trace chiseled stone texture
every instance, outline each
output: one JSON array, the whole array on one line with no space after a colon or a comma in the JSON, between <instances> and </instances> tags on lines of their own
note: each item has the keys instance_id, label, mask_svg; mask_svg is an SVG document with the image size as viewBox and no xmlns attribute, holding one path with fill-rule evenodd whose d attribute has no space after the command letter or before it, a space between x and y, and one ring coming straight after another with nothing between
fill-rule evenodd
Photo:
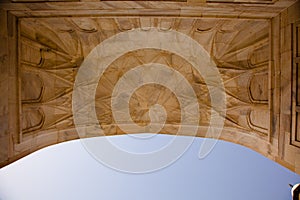
<instances>
[{"instance_id":1,"label":"chiseled stone texture","mask_svg":"<svg viewBox=\"0 0 300 200\"><path fill-rule=\"evenodd\" d=\"M7 37L12 34L1 30L1 42L10 44L14 41L17 45L8 48L0 47L0 90L2 94L9 94L9 97L0 99L1 139L1 147L0 162L5 164L40 148L56 143L78 138L73 119L72 104L74 85L79 67L93 49L107 39L119 33L135 29L146 31L151 27L163 32L174 31L185 34L194 40L206 50L211 59L215 63L223 82L226 96L226 110L221 112L224 123L221 139L237 143L249 147L295 171L297 168L299 148L288 144L292 117L291 104L291 75L292 51L290 43L292 24L300 19L296 11L299 3L288 9L282 10L295 2L281 0L272 4L268 4L263 7L259 4L243 6L245 4L199 4L190 1L179 9L183 2L159 2L163 9L158 8L158 2L145 2L141 4L134 2L116 2L112 7L105 2L88 2L84 4L79 2L60 2L33 4L5 4L4 9L11 10L9 19L0 22L14 31L9 43ZM204 76L193 68L192 64L181 56L168 51L156 49L141 49L128 52L114 60L107 68L99 79L95 94L95 106L98 122L106 135L133 133L137 132L132 123L144 127L150 123L149 108L158 104L164 107L167 117L159 133L176 134L181 125L183 115L198 126L197 136L204 137L212 116L211 96ZM113 92L118 81L130 70L151 63L157 63L177 71L185 78L196 94L199 111L199 120L188 112L180 109L180 102L174 93L168 88L158 84L146 84L131 92L123 95L131 95L128 105L131 119L122 121L123 126L129 126L130 132L123 131L113 116L112 106ZM5 25L12 20L18 19L17 27ZM173 74L168 74L163 78L172 80L177 77ZM90 64L95 65L102 60L93 59ZM160 117L151 122L161 125ZM17 46L18 57L11 56ZM116 16L107 16L109 10L114 12ZM191 95L187 94L185 103L189 102ZM113 48L123 48L117 42ZM87 95L90 91L82 91L82 95ZM93 134L93 124L88 128ZM87 105L74 105L79 108ZM177 89L183 89L179 83ZM76 15L73 8L78 8ZM147 74L156 75L152 71ZM237 6L233 10L231 6ZM86 11L90 11L87 17ZM6 14L2 11L1 16Z\"/></svg>"}]
</instances>

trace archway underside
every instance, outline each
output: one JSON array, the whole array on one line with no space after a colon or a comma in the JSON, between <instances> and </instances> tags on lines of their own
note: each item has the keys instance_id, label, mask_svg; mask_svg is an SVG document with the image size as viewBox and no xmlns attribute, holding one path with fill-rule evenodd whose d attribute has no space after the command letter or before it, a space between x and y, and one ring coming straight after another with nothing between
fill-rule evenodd
<instances>
[{"instance_id":1,"label":"archway underside","mask_svg":"<svg viewBox=\"0 0 300 200\"><path fill-rule=\"evenodd\" d=\"M73 17L51 16L46 18L42 17L17 17L7 16L8 20L17 19L16 27L8 31L8 44L15 53L7 54L9 59L3 58L5 62L9 62L14 69L9 72L8 101L7 130L6 135L9 142L2 147L5 151L0 160L2 166L45 146L78 138L73 121L72 104L72 95L74 83L80 65L93 48L108 38L118 33L138 28L148 32L148 27L154 27L161 31L173 30L187 35L196 41L207 51L217 67L224 84L226 96L226 112L224 116L224 126L220 139L232 142L246 146L298 173L299 173L300 154L299 135L297 131L300 121L297 117L297 101L294 107L296 114L292 114L293 110L285 116L281 107L283 103L292 106L293 102L289 96L285 96L288 89L282 90L281 63L289 58L283 58L281 54L283 46L277 42L278 38L284 39L286 35L281 35L279 19L285 17L280 14L272 19L205 18L157 17ZM120 78L128 71L136 66L152 63L158 63L174 69L184 76L195 92L199 105L200 115L197 136L204 137L210 122L211 112L211 101L207 86L201 74L192 68L190 63L179 55L166 51L155 49L143 49L129 52L123 55L110 64L98 82L95 98L95 105L98 121L105 135L124 134L112 116L111 101L114 87ZM149 123L148 111L152 105L159 104L165 108L168 117L160 133L165 134L176 134L180 124L180 106L176 97L168 88L155 84L147 84L136 90L130 99L129 105L131 118L137 125L144 126ZM15 58L18 62L9 61ZM288 81L292 82L292 76ZM131 125L124 121L125 125Z\"/></svg>"}]
</instances>

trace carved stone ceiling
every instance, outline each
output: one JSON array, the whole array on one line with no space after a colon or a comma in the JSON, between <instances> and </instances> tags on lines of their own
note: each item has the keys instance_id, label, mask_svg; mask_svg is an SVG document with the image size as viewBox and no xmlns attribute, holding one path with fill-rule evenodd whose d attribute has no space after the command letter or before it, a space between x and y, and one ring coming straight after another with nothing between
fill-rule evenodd
<instances>
[{"instance_id":1,"label":"carved stone ceiling","mask_svg":"<svg viewBox=\"0 0 300 200\"><path fill-rule=\"evenodd\" d=\"M72 93L75 77L78 69L83 60L91 51L94 47L106 39L120 32L138 28L148 32L148 27L154 27L161 31L175 30L191 37L204 47L216 64L223 80L225 88L227 105L227 112L225 118L225 130L238 132L242 133L234 139L238 141L243 134L253 134L264 140L268 141L270 116L269 109L268 77L269 45L269 23L265 21L230 19L191 19L169 18L81 18L25 18L20 21L20 33L19 37L20 55L21 103L22 138L25 140L33 135L49 130L54 131L74 129L72 114ZM137 66L149 63L159 63L173 68L182 74L192 86L197 95L200 109L199 136L204 133L205 128L209 126L211 104L208 89L200 73L193 69L190 63L178 55L166 51L150 49L136 51L128 52L113 62L104 73L98 84L96 95L96 109L98 120L107 135L124 133L114 121L111 106L111 100L114 87L120 78L128 71ZM167 121L160 133L176 134L180 120L180 108L175 96L168 89L158 85L149 84L138 89L132 97L130 103L132 120L141 125L149 123L148 112L150 105L159 104L164 105L168 115Z\"/></svg>"},{"instance_id":2,"label":"carved stone ceiling","mask_svg":"<svg viewBox=\"0 0 300 200\"><path fill-rule=\"evenodd\" d=\"M150 31L149 27L162 32L175 31L190 37L206 50L212 60L216 65L223 82L226 96L226 111L222 115L224 122L224 128L219 138L247 146L274 160L278 157L278 133L273 130L274 95L271 91L274 87L274 69L270 63L274 58L274 48L273 28L270 19L278 15L281 10L295 2L281 1L276 3L263 0L259 3L266 3L265 8L259 4L251 6L216 3L207 4L176 2L116 2L85 2L54 3L14 4L9 3L2 6L4 10L9 10L6 22L11 43L17 46L15 70L11 83L15 89L15 103L9 107L16 115L10 118L10 138L10 156L13 160L47 145L78 138L74 123L72 108L72 98L76 76L81 65L93 49L107 39L119 33L137 29L145 32ZM126 73L138 66L156 63L166 66L179 72L193 88L199 105L199 120L187 112L190 121L195 121L199 127L197 136L204 137L212 116L211 98L207 84L202 75L192 66L190 62L179 55L169 51L152 48L147 48L127 52L113 61L107 68L99 79L95 95L95 108L98 122L106 135L125 134L113 117L111 101L116 84ZM176 96L170 89L158 84L146 84L134 91L129 101L130 115L134 123L144 127L151 122L148 113L151 106L158 104L163 106L167 114L166 122L160 132L166 134L176 134L181 122L180 114L184 113ZM124 124L131 124L130 120L124 122ZM171 75L165 79L175 78Z\"/></svg>"},{"instance_id":3,"label":"carved stone ceiling","mask_svg":"<svg viewBox=\"0 0 300 200\"><path fill-rule=\"evenodd\" d=\"M227 108L226 123L227 127L234 127L246 132L250 131L258 134L267 136L269 127L268 94L269 27L267 21L237 20L152 18L53 18L35 19L27 18L20 21L20 59L22 109L22 131L25 135L30 133L54 128L65 129L73 127L72 118L71 101L72 89L77 70L83 60L94 47L106 39L120 32L142 27L146 32L148 27L156 27L163 32L170 29L187 34L198 42L211 54L219 69L225 85L228 103ZM153 63L161 63L174 68L187 78L197 92L199 103L202 107L200 124L209 125L210 107L209 94L204 81L200 74L193 70L189 63L177 55L167 52L151 49L129 52L116 60L100 79L96 97L99 101L97 108L99 122L108 125L114 124L110 110L110 101L113 88L117 81L128 70L142 64ZM160 101L176 101L168 98L151 102L153 99L146 98L147 94L158 95L166 91L158 86L149 86L146 90L137 91L137 96L132 97L132 107L139 110L133 110L134 116L139 123L147 123L142 119L146 112L134 104L140 98L148 104L154 104ZM173 113L168 120L173 123L173 119L180 113L178 105L174 107ZM117 129L108 132L112 134L121 132ZM249 31L253 27L257 27L254 31ZM171 132L164 128L165 133Z\"/></svg>"}]
</instances>

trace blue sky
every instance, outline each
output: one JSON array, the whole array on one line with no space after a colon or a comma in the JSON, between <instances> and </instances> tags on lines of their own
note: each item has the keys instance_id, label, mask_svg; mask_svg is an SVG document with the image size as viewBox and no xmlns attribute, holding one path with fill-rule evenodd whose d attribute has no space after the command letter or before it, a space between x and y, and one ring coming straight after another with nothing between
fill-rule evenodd
<instances>
[{"instance_id":1,"label":"blue sky","mask_svg":"<svg viewBox=\"0 0 300 200\"><path fill-rule=\"evenodd\" d=\"M12 164L0 169L0 200L38 200L71 199L75 200L84 199L168 199L227 200L274 200L291 199L289 183L294 184L300 181L300 176L253 151L242 146L223 141L219 141L211 153L203 159L197 158L203 138L196 138L190 148L175 162L169 166L151 173L134 174L117 171L102 164L89 154L83 146L80 140L71 141L48 147L34 153ZM152 151L167 144L173 137L168 135L156 135L150 139L139 139L125 135L111 137L110 140L116 145L128 151L142 153ZM102 140L101 137L94 140ZM129 162L127 159L122 162Z\"/></svg>"}]
</instances>

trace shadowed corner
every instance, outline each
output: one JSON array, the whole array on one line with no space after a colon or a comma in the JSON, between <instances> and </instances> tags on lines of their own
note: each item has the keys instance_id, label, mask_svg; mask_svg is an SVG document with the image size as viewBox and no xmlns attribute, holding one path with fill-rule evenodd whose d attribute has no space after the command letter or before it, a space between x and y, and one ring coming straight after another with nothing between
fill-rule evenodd
<instances>
[{"instance_id":1,"label":"shadowed corner","mask_svg":"<svg viewBox=\"0 0 300 200\"><path fill-rule=\"evenodd\" d=\"M300 185L299 183L294 185L290 184L288 185L292 188L291 189L292 200L299 200L300 198Z\"/></svg>"}]
</instances>

